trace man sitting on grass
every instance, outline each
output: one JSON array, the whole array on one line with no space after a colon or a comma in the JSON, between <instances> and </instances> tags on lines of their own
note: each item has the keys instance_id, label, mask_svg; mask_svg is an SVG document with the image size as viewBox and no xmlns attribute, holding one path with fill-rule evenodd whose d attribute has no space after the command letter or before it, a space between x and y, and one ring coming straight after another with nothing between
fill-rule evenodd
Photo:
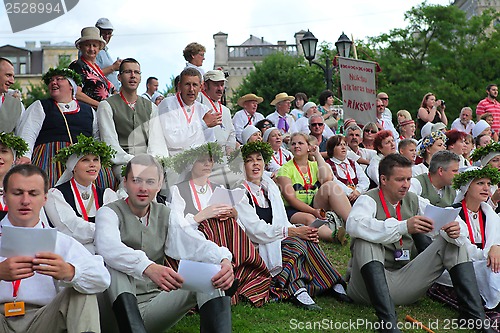
<instances>
[{"instance_id":1,"label":"man sitting on grass","mask_svg":"<svg viewBox=\"0 0 500 333\"><path fill-rule=\"evenodd\" d=\"M173 326L194 306L199 305L201 332L231 333L231 320L230 299L222 292L232 286L234 276L231 262L232 256L228 249L218 246L181 223L176 225L171 223L171 219L184 217L176 215L165 205L153 202L163 183L163 169L151 155L139 154L132 158L125 167L124 185L129 197L125 200L118 200L103 207L97 212L96 221L95 243L97 252L102 254L111 275L111 285L107 292L121 333L163 332ZM222 265L220 271L211 278L215 291L205 293L181 290L184 280L176 271L164 265L165 254L177 260L182 259L218 264Z\"/></svg>"},{"instance_id":2,"label":"man sitting on grass","mask_svg":"<svg viewBox=\"0 0 500 333\"><path fill-rule=\"evenodd\" d=\"M0 257L0 301L5 307L5 312L0 313L0 332L70 332L74 333L87 332L100 332L99 315L96 294L104 291L110 285L110 276L104 265L102 258L91 254L76 240L58 231L57 233L54 252L40 252L33 256L12 256L8 258ZM31 228L35 229L50 228L39 219L40 212L47 199L49 181L44 171L38 167L30 164L13 167L6 175L3 181L5 202L8 206L8 213L0 222L3 234L8 227L18 227L26 234ZM0 235L0 242L8 241L4 238Z\"/></svg>"},{"instance_id":3,"label":"man sitting on grass","mask_svg":"<svg viewBox=\"0 0 500 333\"><path fill-rule=\"evenodd\" d=\"M347 220L347 231L352 237L351 249L352 253L352 271L347 293L355 302L373 305L379 321L380 332L399 332L395 304L403 305L413 303L426 294L427 290L446 268L449 272L458 298L462 321L469 327L473 327L483 332L493 332L485 322L485 315L476 281L473 265L470 261L465 246L456 240L460 235L460 227L458 222L454 221L447 223L439 230L434 230L434 221L422 215L417 195L408 192L412 175L412 162L405 157L398 154L389 154L379 163L379 187L371 190L358 198L351 211ZM433 242L422 252L418 254L413 236L430 233L435 237Z\"/></svg>"}]
</instances>

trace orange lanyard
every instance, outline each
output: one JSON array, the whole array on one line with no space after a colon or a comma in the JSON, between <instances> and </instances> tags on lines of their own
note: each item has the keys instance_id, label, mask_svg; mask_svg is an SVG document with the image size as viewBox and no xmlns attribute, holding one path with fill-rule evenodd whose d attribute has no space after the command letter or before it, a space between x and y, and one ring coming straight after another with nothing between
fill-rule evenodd
<instances>
[{"instance_id":1,"label":"orange lanyard","mask_svg":"<svg viewBox=\"0 0 500 333\"><path fill-rule=\"evenodd\" d=\"M212 100L206 93L207 92L203 91L203 95L205 96L212 106L216 112L222 114L223 110L222 109L222 103L219 101L217 101L217 102L219 106L219 110L218 111L217 107Z\"/></svg>"},{"instance_id":2,"label":"orange lanyard","mask_svg":"<svg viewBox=\"0 0 500 333\"><path fill-rule=\"evenodd\" d=\"M77 199L79 205L82 212L83 219L88 222L89 220L88 214L82 200L81 195L78 189L75 181L73 177L70 181L74 192L75 192ZM92 189L94 196L96 211L100 208L99 207L96 189L94 184L92 184Z\"/></svg>"},{"instance_id":3,"label":"orange lanyard","mask_svg":"<svg viewBox=\"0 0 500 333\"><path fill-rule=\"evenodd\" d=\"M275 157L273 153L272 157L276 163L280 165L281 167L283 164L283 155L282 150L280 147L278 151L279 157L279 163L278 161Z\"/></svg>"},{"instance_id":4,"label":"orange lanyard","mask_svg":"<svg viewBox=\"0 0 500 333\"><path fill-rule=\"evenodd\" d=\"M388 209L387 202L386 204L385 198L381 189L379 189L379 195L384 211L386 215L386 218L390 218L392 217ZM396 207L396 211L397 219L400 221L402 221L401 212L401 202L399 201ZM403 246L403 242L402 238L400 238L399 243L401 247Z\"/></svg>"},{"instance_id":5,"label":"orange lanyard","mask_svg":"<svg viewBox=\"0 0 500 333\"><path fill-rule=\"evenodd\" d=\"M137 100L131 103L128 102L124 96L121 90L120 92L120 96L122 99L130 108L135 110L135 105L137 101Z\"/></svg>"},{"instance_id":6,"label":"orange lanyard","mask_svg":"<svg viewBox=\"0 0 500 333\"><path fill-rule=\"evenodd\" d=\"M465 221L466 224L468 229L469 237L471 241L471 243L475 244L474 235L473 236L472 226L469 218L468 211L466 205L465 199L463 200L462 201L462 209L464 213ZM484 222L482 216L482 212L481 208L478 212L479 222L480 231L482 239L482 247L484 250L485 242L485 237Z\"/></svg>"},{"instance_id":7,"label":"orange lanyard","mask_svg":"<svg viewBox=\"0 0 500 333\"><path fill-rule=\"evenodd\" d=\"M343 162L339 164L340 168L344 171L348 182L350 185L354 185L354 184L350 175L347 163ZM345 164L345 169L344 167Z\"/></svg>"},{"instance_id":8,"label":"orange lanyard","mask_svg":"<svg viewBox=\"0 0 500 333\"><path fill-rule=\"evenodd\" d=\"M176 95L178 102L180 105L183 111L185 117L189 125L191 122L192 118L195 113L195 107L193 104L193 111L191 115L192 116L189 116L180 97L180 93L177 93Z\"/></svg>"},{"instance_id":9,"label":"orange lanyard","mask_svg":"<svg viewBox=\"0 0 500 333\"><path fill-rule=\"evenodd\" d=\"M250 115L245 109L244 111L247 117L247 125L252 125L252 120L254 116Z\"/></svg>"},{"instance_id":10,"label":"orange lanyard","mask_svg":"<svg viewBox=\"0 0 500 333\"><path fill-rule=\"evenodd\" d=\"M202 209L200 200L194 184L194 182L195 181L191 180L189 182L193 195L194 195L198 211L201 211ZM210 183L211 182L207 181L208 187L210 187ZM207 189L208 191L208 188Z\"/></svg>"},{"instance_id":11,"label":"orange lanyard","mask_svg":"<svg viewBox=\"0 0 500 333\"><path fill-rule=\"evenodd\" d=\"M81 58L84 63L86 64L107 83L108 89L108 93L111 89L111 83L107 78L99 66L97 66L89 62L82 58Z\"/></svg>"},{"instance_id":12,"label":"orange lanyard","mask_svg":"<svg viewBox=\"0 0 500 333\"><path fill-rule=\"evenodd\" d=\"M306 191L307 194L308 190L312 188L312 178L309 166L309 164L307 164L307 171L309 179L309 182L307 181L302 172L297 164L295 160L293 160L293 162L295 166L302 178L304 182L304 188Z\"/></svg>"},{"instance_id":13,"label":"orange lanyard","mask_svg":"<svg viewBox=\"0 0 500 333\"><path fill-rule=\"evenodd\" d=\"M247 181L246 180L243 184L250 194L255 204L255 205L260 207L260 206L255 195L254 195L249 186ZM260 190L264 195L264 192L262 188L260 188Z\"/></svg>"}]
</instances>

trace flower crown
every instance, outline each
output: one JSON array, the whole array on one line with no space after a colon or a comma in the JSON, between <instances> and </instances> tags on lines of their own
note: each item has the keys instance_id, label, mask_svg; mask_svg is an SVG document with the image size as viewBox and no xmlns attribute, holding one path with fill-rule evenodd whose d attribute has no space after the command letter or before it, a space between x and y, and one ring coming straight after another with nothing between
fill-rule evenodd
<instances>
[{"instance_id":1,"label":"flower crown","mask_svg":"<svg viewBox=\"0 0 500 333\"><path fill-rule=\"evenodd\" d=\"M92 137L88 137L82 134L81 134L76 137L78 142L74 144L64 148L60 149L54 157L55 161L65 164L71 155L83 156L85 155L92 154L100 157L100 161L102 166L112 166L111 159L115 156L116 152L112 147L108 145L104 142L97 140Z\"/></svg>"},{"instance_id":2,"label":"flower crown","mask_svg":"<svg viewBox=\"0 0 500 333\"><path fill-rule=\"evenodd\" d=\"M436 131L429 133L431 134L424 138L423 139L418 150L419 156L423 157L424 153L426 149L427 148L431 146L439 139L440 139L444 142L446 142L447 138L445 134L441 131Z\"/></svg>"},{"instance_id":3,"label":"flower crown","mask_svg":"<svg viewBox=\"0 0 500 333\"><path fill-rule=\"evenodd\" d=\"M488 166L484 166L486 167L465 171L458 174L453 178L452 187L457 190L470 181L475 179L486 178L491 180L492 184L496 184L500 183L500 172L498 169Z\"/></svg>"},{"instance_id":4,"label":"flower crown","mask_svg":"<svg viewBox=\"0 0 500 333\"><path fill-rule=\"evenodd\" d=\"M492 152L498 152L500 155L500 143L496 142L493 142L483 147L479 147L474 150L471 154L470 158L474 161L478 161Z\"/></svg>"},{"instance_id":5,"label":"flower crown","mask_svg":"<svg viewBox=\"0 0 500 333\"><path fill-rule=\"evenodd\" d=\"M0 135L0 143L4 145L9 148L14 150L18 156L23 156L29 149L27 143L22 138L17 136L12 133L1 132Z\"/></svg>"},{"instance_id":6,"label":"flower crown","mask_svg":"<svg viewBox=\"0 0 500 333\"><path fill-rule=\"evenodd\" d=\"M47 86L50 82L51 78L55 76L62 76L64 77L73 79L77 86L81 86L82 82L82 80L79 74L72 70L68 68L50 68L42 77L42 79Z\"/></svg>"},{"instance_id":7,"label":"flower crown","mask_svg":"<svg viewBox=\"0 0 500 333\"><path fill-rule=\"evenodd\" d=\"M159 159L157 160L164 168L167 167L173 168L179 174L183 172L188 166L193 164L200 158L207 155L211 157L214 163L222 163L223 152L222 147L217 143L213 142L209 142L200 146L186 150L176 155L167 158Z\"/></svg>"}]
</instances>

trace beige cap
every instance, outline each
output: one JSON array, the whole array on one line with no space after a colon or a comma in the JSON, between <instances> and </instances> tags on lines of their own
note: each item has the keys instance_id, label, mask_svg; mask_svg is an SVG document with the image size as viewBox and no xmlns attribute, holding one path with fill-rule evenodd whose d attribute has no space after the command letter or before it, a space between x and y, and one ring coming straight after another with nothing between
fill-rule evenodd
<instances>
[{"instance_id":1,"label":"beige cap","mask_svg":"<svg viewBox=\"0 0 500 333\"><path fill-rule=\"evenodd\" d=\"M204 75L204 81L210 80L213 81L227 81L224 74L221 70L209 70L211 71L207 71Z\"/></svg>"}]
</instances>

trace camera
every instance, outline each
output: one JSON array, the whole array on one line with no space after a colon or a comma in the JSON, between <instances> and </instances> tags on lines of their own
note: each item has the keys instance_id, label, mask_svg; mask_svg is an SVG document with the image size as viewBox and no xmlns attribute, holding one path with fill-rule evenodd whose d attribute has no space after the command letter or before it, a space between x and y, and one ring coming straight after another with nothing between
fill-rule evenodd
<instances>
[{"instance_id":1,"label":"camera","mask_svg":"<svg viewBox=\"0 0 500 333\"><path fill-rule=\"evenodd\" d=\"M441 105L444 106L445 106L445 100L441 100Z\"/></svg>"}]
</instances>

